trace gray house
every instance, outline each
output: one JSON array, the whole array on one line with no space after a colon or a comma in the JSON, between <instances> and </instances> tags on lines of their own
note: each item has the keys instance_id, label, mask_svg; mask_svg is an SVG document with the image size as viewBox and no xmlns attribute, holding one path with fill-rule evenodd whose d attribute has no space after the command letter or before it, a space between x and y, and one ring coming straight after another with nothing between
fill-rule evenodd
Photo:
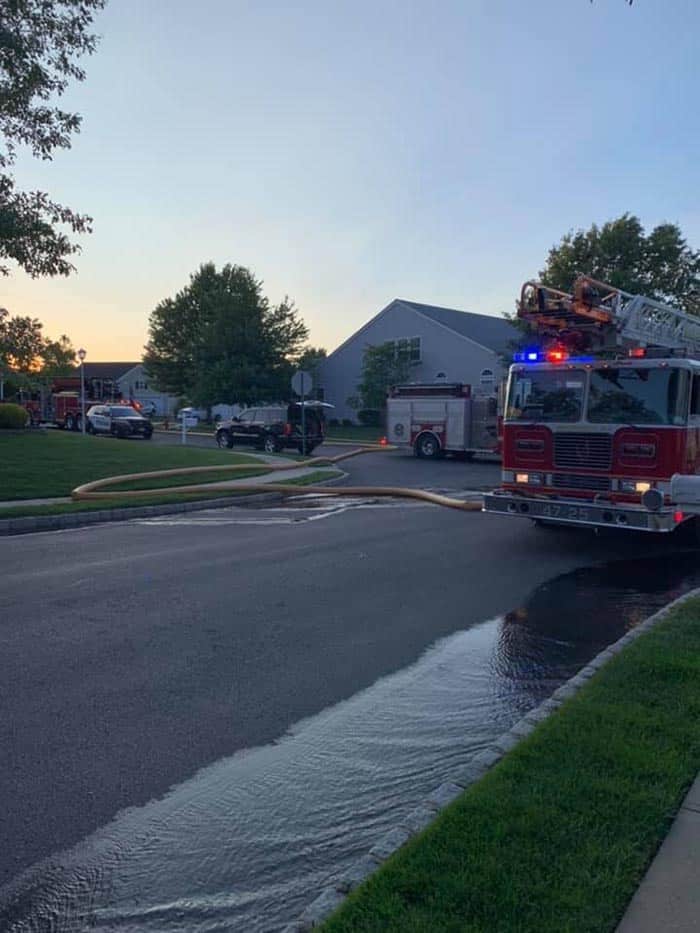
<instances>
[{"instance_id":1,"label":"gray house","mask_svg":"<svg viewBox=\"0 0 700 933\"><path fill-rule=\"evenodd\" d=\"M420 382L446 381L468 383L477 391L492 391L504 374L504 368L499 354L507 352L511 341L517 339L518 333L504 318L429 305L401 299L395 299L328 356L321 366L320 379L324 399L335 406L334 418L356 420L356 411L347 404L347 399L357 394L365 346L392 343L397 353L410 360L412 368L411 381Z\"/></svg>"}]
</instances>

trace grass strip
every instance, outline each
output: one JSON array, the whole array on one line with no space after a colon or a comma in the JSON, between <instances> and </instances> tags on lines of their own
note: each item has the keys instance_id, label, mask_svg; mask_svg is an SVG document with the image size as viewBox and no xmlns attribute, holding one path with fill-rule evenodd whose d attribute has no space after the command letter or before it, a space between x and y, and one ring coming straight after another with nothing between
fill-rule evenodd
<instances>
[{"instance_id":1,"label":"grass strip","mask_svg":"<svg viewBox=\"0 0 700 933\"><path fill-rule=\"evenodd\" d=\"M700 598L683 604L610 662L574 697L440 815L434 824L404 847L350 897L323 927L324 933L365 933L369 931L497 933L597 933L614 930L700 767Z\"/></svg>"},{"instance_id":2,"label":"grass strip","mask_svg":"<svg viewBox=\"0 0 700 933\"><path fill-rule=\"evenodd\" d=\"M0 499L4 500L48 497L69 495L72 489L83 483L115 475L192 466L243 463L259 464L260 460L252 456L214 449L157 445L145 440L120 440L109 437L97 437L58 431L38 431L21 435L3 436L0 432ZM230 473L226 478L233 478L234 474Z\"/></svg>"},{"instance_id":3,"label":"grass strip","mask_svg":"<svg viewBox=\"0 0 700 933\"><path fill-rule=\"evenodd\" d=\"M0 509L0 520L5 519L46 515L57 515L99 510L126 509L149 505L159 505L204 500L228 499L234 496L243 497L255 493L243 492L233 489L229 492L207 492L188 494L155 495L134 500L111 499L29 506L19 505ZM302 477L282 480L281 476L278 481L289 485L302 486L318 483L343 475L339 472L334 470L319 470ZM226 478L230 479L232 474L228 474Z\"/></svg>"}]
</instances>

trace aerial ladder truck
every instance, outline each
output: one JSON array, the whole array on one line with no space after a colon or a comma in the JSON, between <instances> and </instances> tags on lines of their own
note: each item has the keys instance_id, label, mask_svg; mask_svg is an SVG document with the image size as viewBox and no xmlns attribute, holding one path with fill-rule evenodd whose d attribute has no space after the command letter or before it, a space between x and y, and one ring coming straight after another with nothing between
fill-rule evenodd
<instances>
[{"instance_id":1,"label":"aerial ladder truck","mask_svg":"<svg viewBox=\"0 0 700 933\"><path fill-rule=\"evenodd\" d=\"M538 525L565 524L601 529L607 527L660 533L672 531L682 525L697 532L700 512L700 319L644 295L631 294L586 276L578 277L570 294L530 281L522 287L517 313L532 335L532 344L517 353L509 372L504 414L502 484L484 497L484 511L534 520Z\"/></svg>"}]
</instances>

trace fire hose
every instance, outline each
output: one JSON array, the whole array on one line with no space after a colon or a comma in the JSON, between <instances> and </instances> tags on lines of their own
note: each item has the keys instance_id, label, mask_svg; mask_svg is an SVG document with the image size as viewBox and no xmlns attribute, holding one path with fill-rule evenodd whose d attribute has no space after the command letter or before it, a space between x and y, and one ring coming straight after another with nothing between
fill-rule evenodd
<instances>
[{"instance_id":1,"label":"fire hose","mask_svg":"<svg viewBox=\"0 0 700 933\"><path fill-rule=\"evenodd\" d=\"M250 471L256 464L241 464L188 467L107 477L81 485L72 490L71 498L77 501L115 499L128 499L149 498L160 495L202 493L207 492L280 493L286 495L299 494L301 489L314 495L351 497L356 496L386 497L413 499L463 511L481 511L481 502L465 501L425 490L407 487L381 486L353 486L331 487L315 484L302 487L293 484L273 483L238 483L234 486L228 481L163 487L156 489L116 490L109 488L122 483L194 474ZM307 467L331 466L361 454L396 449L389 446L372 446L368 445L333 457L316 457L305 460L279 464L261 463L267 472L282 472Z\"/></svg>"}]
</instances>

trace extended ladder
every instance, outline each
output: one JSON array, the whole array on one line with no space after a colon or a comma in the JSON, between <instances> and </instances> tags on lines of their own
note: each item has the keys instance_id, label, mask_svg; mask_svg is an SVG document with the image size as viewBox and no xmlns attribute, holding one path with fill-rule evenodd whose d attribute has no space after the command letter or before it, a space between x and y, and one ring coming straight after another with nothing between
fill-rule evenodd
<instances>
[{"instance_id":1,"label":"extended ladder","mask_svg":"<svg viewBox=\"0 0 700 933\"><path fill-rule=\"evenodd\" d=\"M642 295L634 295L588 277L580 276L574 284L574 292L570 294L533 282L525 282L518 307L518 317L526 321L543 336L562 337L573 337L579 346L606 349L634 346L653 346L673 350L682 349L700 359L700 318L689 315L675 308Z\"/></svg>"}]
</instances>

